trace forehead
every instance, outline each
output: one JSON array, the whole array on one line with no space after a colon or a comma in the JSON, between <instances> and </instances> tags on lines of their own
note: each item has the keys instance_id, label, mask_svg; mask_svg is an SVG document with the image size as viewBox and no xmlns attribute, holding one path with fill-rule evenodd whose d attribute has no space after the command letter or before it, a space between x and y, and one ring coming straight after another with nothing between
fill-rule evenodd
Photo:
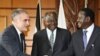
<instances>
[{"instance_id":1,"label":"forehead","mask_svg":"<svg viewBox=\"0 0 100 56\"><path fill-rule=\"evenodd\" d=\"M85 12L84 11L80 11L79 14L84 15L85 15Z\"/></svg>"},{"instance_id":2,"label":"forehead","mask_svg":"<svg viewBox=\"0 0 100 56\"><path fill-rule=\"evenodd\" d=\"M48 16L50 15L46 16L44 20L48 21L52 20L56 20L57 19L53 16Z\"/></svg>"},{"instance_id":3,"label":"forehead","mask_svg":"<svg viewBox=\"0 0 100 56\"><path fill-rule=\"evenodd\" d=\"M21 18L19 19L29 19L29 17L27 13L22 13L17 16Z\"/></svg>"},{"instance_id":4,"label":"forehead","mask_svg":"<svg viewBox=\"0 0 100 56\"><path fill-rule=\"evenodd\" d=\"M78 14L78 16L85 16L85 12L84 11L80 11Z\"/></svg>"}]
</instances>

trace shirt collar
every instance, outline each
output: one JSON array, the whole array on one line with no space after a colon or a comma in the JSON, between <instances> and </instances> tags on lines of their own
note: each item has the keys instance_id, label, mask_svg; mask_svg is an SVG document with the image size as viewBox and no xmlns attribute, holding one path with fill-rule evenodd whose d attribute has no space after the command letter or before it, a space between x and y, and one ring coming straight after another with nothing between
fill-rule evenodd
<instances>
[{"instance_id":1,"label":"shirt collar","mask_svg":"<svg viewBox=\"0 0 100 56\"><path fill-rule=\"evenodd\" d=\"M87 28L88 29L83 29L84 32L85 30L88 31L93 31L94 27L94 23Z\"/></svg>"},{"instance_id":2,"label":"shirt collar","mask_svg":"<svg viewBox=\"0 0 100 56\"><path fill-rule=\"evenodd\" d=\"M45 29L49 32L51 32L51 30L47 28ZM56 32L57 28L56 30L55 28L53 32Z\"/></svg>"},{"instance_id":3,"label":"shirt collar","mask_svg":"<svg viewBox=\"0 0 100 56\"><path fill-rule=\"evenodd\" d=\"M12 23L14 26L19 36L22 32L16 27L16 26L13 22Z\"/></svg>"}]
</instances>

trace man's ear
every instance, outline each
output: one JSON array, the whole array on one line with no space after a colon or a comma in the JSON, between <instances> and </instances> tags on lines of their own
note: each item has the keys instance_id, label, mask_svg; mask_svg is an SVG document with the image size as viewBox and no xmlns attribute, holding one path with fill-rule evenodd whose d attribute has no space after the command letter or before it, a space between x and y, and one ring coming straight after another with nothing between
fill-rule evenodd
<instances>
[{"instance_id":1,"label":"man's ear","mask_svg":"<svg viewBox=\"0 0 100 56\"><path fill-rule=\"evenodd\" d=\"M86 21L89 22L90 21L90 17L88 17L90 16L86 17Z\"/></svg>"},{"instance_id":2,"label":"man's ear","mask_svg":"<svg viewBox=\"0 0 100 56\"><path fill-rule=\"evenodd\" d=\"M44 18L43 23L43 24L46 28L48 24L48 23Z\"/></svg>"}]
</instances>

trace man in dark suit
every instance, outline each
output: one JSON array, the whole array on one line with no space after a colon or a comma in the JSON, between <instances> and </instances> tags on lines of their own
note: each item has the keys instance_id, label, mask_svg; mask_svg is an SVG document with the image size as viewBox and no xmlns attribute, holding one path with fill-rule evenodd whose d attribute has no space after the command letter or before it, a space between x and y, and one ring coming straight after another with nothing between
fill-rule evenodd
<instances>
[{"instance_id":1,"label":"man in dark suit","mask_svg":"<svg viewBox=\"0 0 100 56\"><path fill-rule=\"evenodd\" d=\"M23 32L27 31L27 27L29 26L29 17L27 12L22 9L17 9L13 11L12 16L12 25L11 25L5 29L3 33L1 38L0 39L1 39L0 42L0 56L26 56L24 55L25 47L25 40Z\"/></svg>"},{"instance_id":2,"label":"man in dark suit","mask_svg":"<svg viewBox=\"0 0 100 56\"><path fill-rule=\"evenodd\" d=\"M78 31L74 33L72 37L73 37L70 45L69 46L68 51L65 51L67 52L60 54L63 56L100 56L100 27L96 26L94 23L95 14L94 13L91 9L87 8L84 8L80 10L78 16L78 21L77 19L78 25L78 27L81 29L79 30Z\"/></svg>"},{"instance_id":3,"label":"man in dark suit","mask_svg":"<svg viewBox=\"0 0 100 56\"><path fill-rule=\"evenodd\" d=\"M67 50L68 44L69 44L71 39L71 35L70 32L64 29L58 28L57 25L57 14L54 12L48 12L45 14L44 23L44 24L46 28L36 33L34 36L33 42L32 51L31 55L34 56L57 56L59 53L64 51Z\"/></svg>"}]
</instances>

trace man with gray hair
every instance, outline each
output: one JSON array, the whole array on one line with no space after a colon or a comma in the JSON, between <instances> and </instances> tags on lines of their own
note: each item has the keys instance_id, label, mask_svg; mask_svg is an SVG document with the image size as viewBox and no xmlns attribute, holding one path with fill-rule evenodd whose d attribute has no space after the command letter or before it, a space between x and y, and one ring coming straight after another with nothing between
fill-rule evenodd
<instances>
[{"instance_id":1,"label":"man with gray hair","mask_svg":"<svg viewBox=\"0 0 100 56\"><path fill-rule=\"evenodd\" d=\"M65 51L66 49L67 51L68 44L69 44L71 39L71 35L69 31L64 29L58 28L57 25L57 15L55 11L49 11L51 12L47 12L45 15L45 17L43 21L44 21L45 29L42 30L36 33L34 36L32 49L31 56L58 56L58 54Z\"/></svg>"},{"instance_id":2,"label":"man with gray hair","mask_svg":"<svg viewBox=\"0 0 100 56\"><path fill-rule=\"evenodd\" d=\"M24 32L28 30L28 28L27 28L29 25L29 19L30 21L28 13L22 9L17 9L13 11L12 14L12 25L11 25L5 29L2 35L1 39L0 52L0 56L25 56L25 38L23 37L25 37L23 33Z\"/></svg>"}]
</instances>

